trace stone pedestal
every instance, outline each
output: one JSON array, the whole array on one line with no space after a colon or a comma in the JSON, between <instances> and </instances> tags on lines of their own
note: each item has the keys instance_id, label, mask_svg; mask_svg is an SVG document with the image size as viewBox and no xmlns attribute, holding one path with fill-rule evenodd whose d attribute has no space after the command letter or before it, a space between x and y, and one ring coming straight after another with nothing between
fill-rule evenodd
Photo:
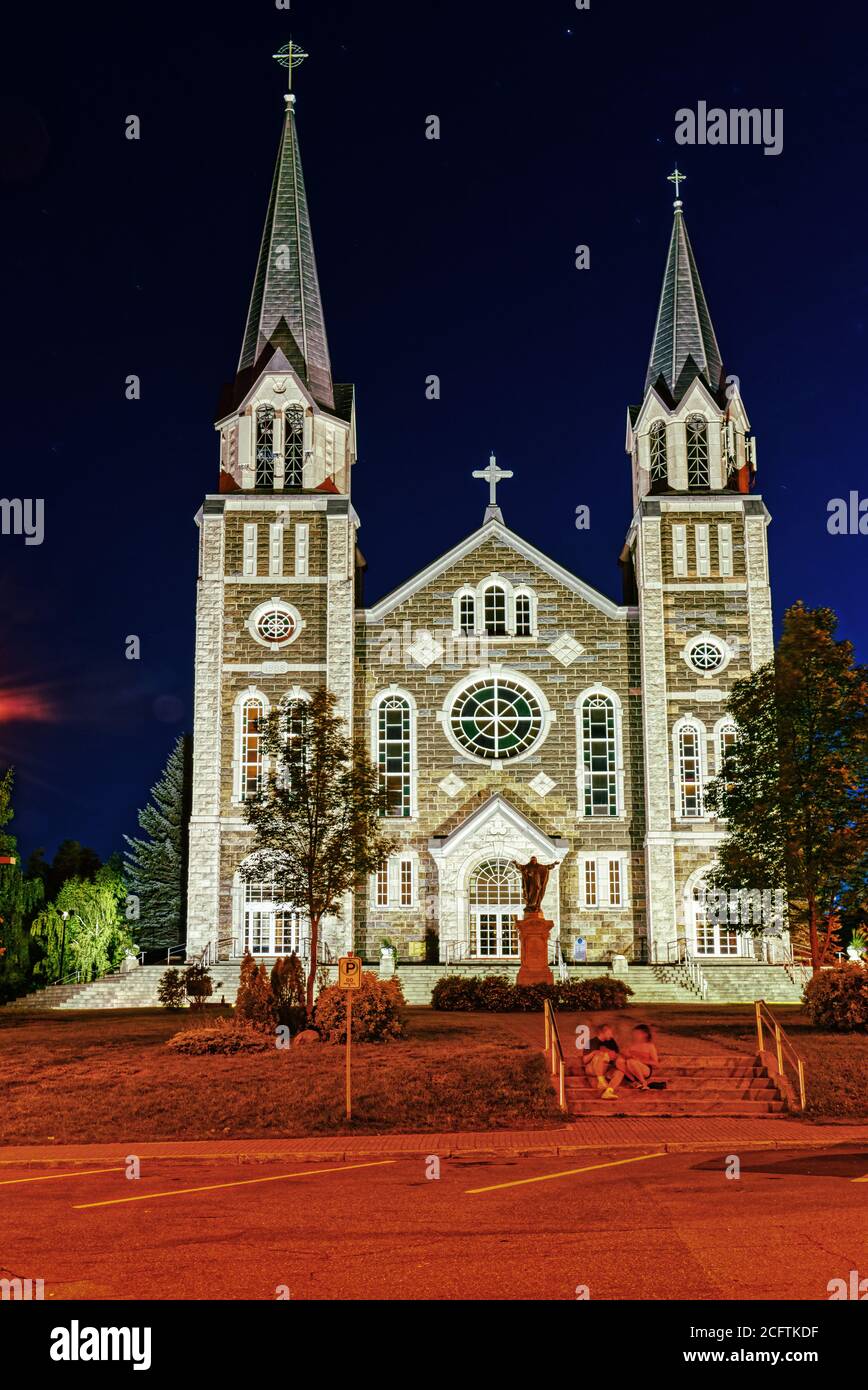
<instances>
[{"instance_id":1,"label":"stone pedestal","mask_svg":"<svg viewBox=\"0 0 868 1390\"><path fill-rule=\"evenodd\" d=\"M553 976L548 963L548 944L550 932L554 924L551 920L545 919L540 911L526 913L525 917L517 922L517 928L520 944L520 966L517 977L517 984L553 983Z\"/></svg>"}]
</instances>

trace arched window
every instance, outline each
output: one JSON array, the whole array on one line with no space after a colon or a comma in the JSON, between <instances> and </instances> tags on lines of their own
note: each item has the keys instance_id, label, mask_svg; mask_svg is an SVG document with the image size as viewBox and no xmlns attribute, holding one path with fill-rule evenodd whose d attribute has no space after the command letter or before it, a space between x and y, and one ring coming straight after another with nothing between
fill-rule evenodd
<instances>
[{"instance_id":1,"label":"arched window","mask_svg":"<svg viewBox=\"0 0 868 1390\"><path fill-rule=\"evenodd\" d=\"M259 405L256 414L255 465L255 487L260 488L274 487L274 408L269 404Z\"/></svg>"},{"instance_id":2,"label":"arched window","mask_svg":"<svg viewBox=\"0 0 868 1390\"><path fill-rule=\"evenodd\" d=\"M482 958L519 956L519 946L516 921L523 912L522 884L518 872L508 859L486 859L474 871L469 884L469 906L471 925L473 954Z\"/></svg>"},{"instance_id":3,"label":"arched window","mask_svg":"<svg viewBox=\"0 0 868 1390\"><path fill-rule=\"evenodd\" d=\"M472 636L475 631L476 607L475 595L471 592L465 591L459 595L458 604L458 629L462 636Z\"/></svg>"},{"instance_id":4,"label":"arched window","mask_svg":"<svg viewBox=\"0 0 868 1390\"><path fill-rule=\"evenodd\" d=\"M515 597L515 635L520 637L525 636L531 636L533 624L531 594L520 590Z\"/></svg>"},{"instance_id":5,"label":"arched window","mask_svg":"<svg viewBox=\"0 0 868 1390\"><path fill-rule=\"evenodd\" d=\"M303 487L304 445L304 411L302 406L295 404L286 409L284 417L284 488L294 489Z\"/></svg>"},{"instance_id":6,"label":"arched window","mask_svg":"<svg viewBox=\"0 0 868 1390\"><path fill-rule=\"evenodd\" d=\"M718 776L722 776L726 768L727 757L734 752L738 737L738 728L734 721L724 719L717 728L716 771ZM731 792L735 784L731 781L726 781L726 791Z\"/></svg>"},{"instance_id":7,"label":"arched window","mask_svg":"<svg viewBox=\"0 0 868 1390\"><path fill-rule=\"evenodd\" d=\"M377 759L381 785L385 796L385 808L382 814L392 817L409 817L413 813L411 704L405 695L388 694L381 698L375 708Z\"/></svg>"},{"instance_id":8,"label":"arched window","mask_svg":"<svg viewBox=\"0 0 868 1390\"><path fill-rule=\"evenodd\" d=\"M581 793L582 815L589 817L616 817L619 813L619 746L618 709L615 701L610 694L600 691L592 691L580 699L579 716Z\"/></svg>"},{"instance_id":9,"label":"arched window","mask_svg":"<svg viewBox=\"0 0 868 1390\"><path fill-rule=\"evenodd\" d=\"M682 818L701 818L703 814L702 769L702 742L704 731L697 721L685 721L677 731L677 758L679 805L678 812Z\"/></svg>"},{"instance_id":10,"label":"arched window","mask_svg":"<svg viewBox=\"0 0 868 1390\"><path fill-rule=\"evenodd\" d=\"M309 697L306 693L295 691L289 693L282 698L280 705L281 727L286 746L286 757L283 767L283 784L296 791L308 765L307 722L307 705Z\"/></svg>"},{"instance_id":11,"label":"arched window","mask_svg":"<svg viewBox=\"0 0 868 1390\"><path fill-rule=\"evenodd\" d=\"M709 489L710 483L708 433L706 421L700 416L695 415L688 418L686 426L688 486L689 490L700 490Z\"/></svg>"},{"instance_id":12,"label":"arched window","mask_svg":"<svg viewBox=\"0 0 868 1390\"><path fill-rule=\"evenodd\" d=\"M507 608L506 591L501 585L492 584L485 589L483 597L484 607L484 625L486 635L492 637L507 636Z\"/></svg>"},{"instance_id":13,"label":"arched window","mask_svg":"<svg viewBox=\"0 0 868 1390\"><path fill-rule=\"evenodd\" d=\"M664 422L658 421L652 425L649 437L650 465L650 480L652 484L659 482L666 482L668 477L666 427Z\"/></svg>"},{"instance_id":14,"label":"arched window","mask_svg":"<svg viewBox=\"0 0 868 1390\"><path fill-rule=\"evenodd\" d=\"M240 713L240 767L241 771L240 784L240 800L246 800L254 796L261 790L263 779L263 723L265 712L262 700L257 697L249 697L242 703Z\"/></svg>"},{"instance_id":15,"label":"arched window","mask_svg":"<svg viewBox=\"0 0 868 1390\"><path fill-rule=\"evenodd\" d=\"M235 950L240 955L246 950L255 955L269 956L285 956L294 952L305 958L310 954L310 931L307 916L287 902L281 885L270 879L262 881L244 881L241 886L242 906L242 933L241 950Z\"/></svg>"}]
</instances>

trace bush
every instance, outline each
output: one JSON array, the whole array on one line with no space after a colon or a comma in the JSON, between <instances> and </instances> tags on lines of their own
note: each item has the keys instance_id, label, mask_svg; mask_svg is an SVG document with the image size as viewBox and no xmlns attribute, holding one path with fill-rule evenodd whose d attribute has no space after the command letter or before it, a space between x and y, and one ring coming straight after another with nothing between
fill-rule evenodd
<instances>
[{"instance_id":1,"label":"bush","mask_svg":"<svg viewBox=\"0 0 868 1390\"><path fill-rule=\"evenodd\" d=\"M212 1026L196 1028L176 1034L168 1040L166 1045L175 1051L185 1055L235 1054L267 1051L275 1046L275 1040L262 1030L245 1021L220 1018Z\"/></svg>"},{"instance_id":2,"label":"bush","mask_svg":"<svg viewBox=\"0 0 868 1390\"><path fill-rule=\"evenodd\" d=\"M269 1030L273 1029L276 1019L275 1001L264 965L258 964L250 952L246 952L241 963L239 983L235 1006L235 1017L246 1021L254 1027Z\"/></svg>"},{"instance_id":3,"label":"bush","mask_svg":"<svg viewBox=\"0 0 868 1390\"><path fill-rule=\"evenodd\" d=\"M622 979L609 975L562 983L525 985L512 984L502 976L492 975L483 977L446 975L435 983L432 993L432 1007L442 1011L541 1011L547 998L555 1007L580 1012L624 1008L632 991Z\"/></svg>"},{"instance_id":4,"label":"bush","mask_svg":"<svg viewBox=\"0 0 868 1390\"><path fill-rule=\"evenodd\" d=\"M868 1031L868 969L861 962L849 961L820 972L809 981L805 989L805 1004L812 1022L819 1028L831 1031Z\"/></svg>"},{"instance_id":5,"label":"bush","mask_svg":"<svg viewBox=\"0 0 868 1390\"><path fill-rule=\"evenodd\" d=\"M213 984L210 976L203 965L192 965L187 969L184 983L186 996L191 1002L191 1008L204 1008L205 999L211 996L213 992Z\"/></svg>"},{"instance_id":6,"label":"bush","mask_svg":"<svg viewBox=\"0 0 868 1390\"><path fill-rule=\"evenodd\" d=\"M306 1022L306 984L302 962L294 951L289 957L278 958L272 968L270 981L275 1013L278 1023L289 1027L292 1035L303 1028Z\"/></svg>"},{"instance_id":7,"label":"bush","mask_svg":"<svg viewBox=\"0 0 868 1390\"><path fill-rule=\"evenodd\" d=\"M381 981L375 973L363 971L360 986L354 993L352 1008L352 1036L354 1041L367 1042L384 1042L402 1038L404 1034L403 1012L404 998L400 984L395 977ZM338 1043L346 1041L346 991L335 985L322 990L317 999L314 1024L325 1042Z\"/></svg>"},{"instance_id":8,"label":"bush","mask_svg":"<svg viewBox=\"0 0 868 1390\"><path fill-rule=\"evenodd\" d=\"M167 1009L176 1010L184 1007L186 999L185 981L180 971L174 967L165 971L161 977L158 987L158 1000Z\"/></svg>"}]
</instances>

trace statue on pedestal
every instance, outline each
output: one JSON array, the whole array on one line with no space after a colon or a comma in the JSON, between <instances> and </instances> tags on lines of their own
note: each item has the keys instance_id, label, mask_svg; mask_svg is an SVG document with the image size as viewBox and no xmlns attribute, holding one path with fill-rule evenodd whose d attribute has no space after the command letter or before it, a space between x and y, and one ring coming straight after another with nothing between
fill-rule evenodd
<instances>
[{"instance_id":1,"label":"statue on pedestal","mask_svg":"<svg viewBox=\"0 0 868 1390\"><path fill-rule=\"evenodd\" d=\"M556 867L555 863L546 865L538 862L535 856L531 856L530 860L525 866L515 861L511 861L513 867L517 867L522 879L525 913L539 913L550 873L552 869Z\"/></svg>"}]
</instances>

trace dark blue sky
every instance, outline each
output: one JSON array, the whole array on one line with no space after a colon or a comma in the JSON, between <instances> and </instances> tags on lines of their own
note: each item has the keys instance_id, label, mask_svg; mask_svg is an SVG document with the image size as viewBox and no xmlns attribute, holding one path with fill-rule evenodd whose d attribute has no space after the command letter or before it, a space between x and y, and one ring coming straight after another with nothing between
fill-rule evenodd
<instances>
[{"instance_id":1,"label":"dark blue sky","mask_svg":"<svg viewBox=\"0 0 868 1390\"><path fill-rule=\"evenodd\" d=\"M534 7L496 0L421 5L293 0L289 15L269 3L153 4L35 12L32 30L8 34L2 115L2 240L6 285L2 496L45 498L45 543L0 535L0 761L18 767L16 828L24 851L74 836L107 855L130 830L177 734L190 726L197 506L218 480L214 415L219 385L234 374L280 129L284 76L269 56L290 33L312 53L297 78L298 121L335 377L356 382L361 452L353 487L369 569L368 599L378 597L481 523L485 488L469 476L493 450L515 477L501 488L506 523L605 592L619 598L617 557L630 516L629 468L623 447L626 405L640 400L670 228L673 160L685 170L684 208L727 371L737 373L758 440L759 488L774 518L770 546L776 618L796 599L833 606L863 659L868 658L868 537L827 535L827 500L868 488L861 423L866 393L867 18L835 0L801 18L790 4L736 0L717 8L672 0L652 4L548 0ZM784 153L771 158L756 147L675 147L675 110L698 103L784 108ZM52 723L8 716L16 690L56 708ZM124 660L126 635L141 636L142 661ZM574 269L576 244L590 245L591 270ZM425 377L441 376L442 400L425 400ZM591 531L575 531L577 505L591 506ZM141 141L123 138L127 115L141 117ZM142 379L140 402L123 398L129 373ZM428 114L441 117L440 142L423 138Z\"/></svg>"}]
</instances>

